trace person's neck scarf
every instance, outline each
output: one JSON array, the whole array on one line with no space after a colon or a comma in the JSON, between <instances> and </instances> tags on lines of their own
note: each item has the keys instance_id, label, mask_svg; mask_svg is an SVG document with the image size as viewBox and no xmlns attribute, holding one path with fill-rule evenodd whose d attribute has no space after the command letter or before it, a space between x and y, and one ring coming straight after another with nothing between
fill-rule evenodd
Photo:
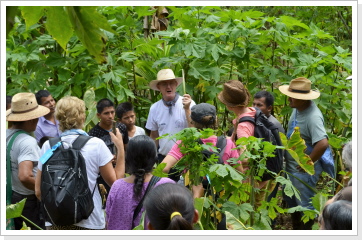
<instances>
[{"instance_id":1,"label":"person's neck scarf","mask_svg":"<svg viewBox=\"0 0 362 240\"><path fill-rule=\"evenodd\" d=\"M68 130L64 132L59 136L61 137L71 135L82 135L89 136L86 132L81 129L72 129Z\"/></svg>"},{"instance_id":2,"label":"person's neck scarf","mask_svg":"<svg viewBox=\"0 0 362 240\"><path fill-rule=\"evenodd\" d=\"M175 104L177 101L179 97L179 95L176 91L175 96L175 98L171 101L166 101L162 98L163 103L167 106L169 107L169 114L172 115L172 106L175 106Z\"/></svg>"}]
</instances>

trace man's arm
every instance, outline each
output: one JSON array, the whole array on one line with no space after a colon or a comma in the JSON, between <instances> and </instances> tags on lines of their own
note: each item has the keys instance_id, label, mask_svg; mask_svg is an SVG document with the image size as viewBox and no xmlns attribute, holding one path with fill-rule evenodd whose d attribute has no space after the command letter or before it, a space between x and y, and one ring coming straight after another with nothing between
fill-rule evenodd
<instances>
[{"instance_id":1,"label":"man's arm","mask_svg":"<svg viewBox=\"0 0 362 240\"><path fill-rule=\"evenodd\" d=\"M34 191L35 189L35 177L32 171L34 166L33 162L29 160L25 160L25 161L20 162L18 166L18 177L21 183L27 188Z\"/></svg>"},{"instance_id":2,"label":"man's arm","mask_svg":"<svg viewBox=\"0 0 362 240\"><path fill-rule=\"evenodd\" d=\"M191 110L190 107L192 100L190 95L188 94L184 94L183 97L182 101L185 112L186 118L188 125L188 127L194 127L194 125L192 123L191 116L190 118L191 114Z\"/></svg>"},{"instance_id":3,"label":"man's arm","mask_svg":"<svg viewBox=\"0 0 362 240\"><path fill-rule=\"evenodd\" d=\"M309 155L312 161L315 162L320 159L322 155L323 155L329 144L327 138L325 138L317 142L314 146L313 150Z\"/></svg>"},{"instance_id":4,"label":"man's arm","mask_svg":"<svg viewBox=\"0 0 362 240\"><path fill-rule=\"evenodd\" d=\"M159 145L159 140L157 140L155 139L159 137L159 133L157 129L156 131L151 131L150 133L150 137L155 141L156 147L157 149Z\"/></svg>"},{"instance_id":5,"label":"man's arm","mask_svg":"<svg viewBox=\"0 0 362 240\"><path fill-rule=\"evenodd\" d=\"M39 201L41 201L41 179L42 171L38 169L37 172L36 178L35 181L35 194Z\"/></svg>"}]
</instances>

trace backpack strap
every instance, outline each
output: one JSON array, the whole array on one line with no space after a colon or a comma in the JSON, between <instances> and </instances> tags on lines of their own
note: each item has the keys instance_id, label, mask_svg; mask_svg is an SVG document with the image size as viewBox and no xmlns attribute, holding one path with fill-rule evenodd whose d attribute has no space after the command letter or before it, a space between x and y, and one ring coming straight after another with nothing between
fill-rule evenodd
<instances>
[{"instance_id":1,"label":"backpack strap","mask_svg":"<svg viewBox=\"0 0 362 240\"><path fill-rule=\"evenodd\" d=\"M133 215L132 225L132 229L134 228L134 224L133 223L136 218L138 215L140 211L143 206L143 202L147 194L153 187L161 178L162 177L155 176L153 175L151 179L143 196L136 208Z\"/></svg>"},{"instance_id":2,"label":"backpack strap","mask_svg":"<svg viewBox=\"0 0 362 240\"><path fill-rule=\"evenodd\" d=\"M216 148L218 149L220 156L219 160L219 164L224 164L223 159L222 161L223 154L224 156L225 149L227 142L227 138L226 140L225 136L222 135L218 137L217 138Z\"/></svg>"},{"instance_id":3,"label":"backpack strap","mask_svg":"<svg viewBox=\"0 0 362 240\"><path fill-rule=\"evenodd\" d=\"M80 150L92 137L93 136L79 135L76 139L72 144L72 148L76 150Z\"/></svg>"},{"instance_id":4,"label":"backpack strap","mask_svg":"<svg viewBox=\"0 0 362 240\"><path fill-rule=\"evenodd\" d=\"M50 138L49 140L50 148L51 148L56 144L61 141L61 138L59 137L53 137L55 138Z\"/></svg>"},{"instance_id":5,"label":"backpack strap","mask_svg":"<svg viewBox=\"0 0 362 240\"><path fill-rule=\"evenodd\" d=\"M6 160L6 165L7 163L6 170L6 176L7 174L6 181L6 204L11 204L12 194L12 178L11 174L12 172L11 161L11 157L10 153L14 142L18 135L22 134L20 133L28 134L27 132L23 130L19 130L12 135L7 145Z\"/></svg>"},{"instance_id":6,"label":"backpack strap","mask_svg":"<svg viewBox=\"0 0 362 240\"><path fill-rule=\"evenodd\" d=\"M243 117L239 119L239 123L246 122L250 122L254 124L255 124L255 118L248 116L244 116L246 117Z\"/></svg>"}]
</instances>

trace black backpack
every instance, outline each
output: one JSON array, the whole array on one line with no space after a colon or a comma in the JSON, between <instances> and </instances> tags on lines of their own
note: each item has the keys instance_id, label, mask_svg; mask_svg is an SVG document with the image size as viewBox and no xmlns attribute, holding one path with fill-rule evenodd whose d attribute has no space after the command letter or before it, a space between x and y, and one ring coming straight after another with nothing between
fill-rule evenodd
<instances>
[{"instance_id":1,"label":"black backpack","mask_svg":"<svg viewBox=\"0 0 362 240\"><path fill-rule=\"evenodd\" d=\"M255 125L254 137L259 138L263 138L263 141L270 141L273 145L282 146L281 139L280 139L278 127L268 120L268 118L263 114L259 108L255 108L256 110L255 118L250 117L246 116L239 119L239 123L248 121ZM275 149L275 157L271 157L267 158L266 165L267 169L277 174L282 170L283 166L283 149ZM275 176L267 172L266 171L262 177L262 181L273 179Z\"/></svg>"},{"instance_id":2,"label":"black backpack","mask_svg":"<svg viewBox=\"0 0 362 240\"><path fill-rule=\"evenodd\" d=\"M60 226L71 225L79 222L84 219L87 219L94 210L93 195L89 188L86 167L84 158L81 153L80 150L87 142L91 137L82 135L79 135L70 148L65 149L60 138L51 138L49 141L51 147L60 141L62 144L57 148L47 162L46 161L42 167L41 184L41 202L52 224Z\"/></svg>"},{"instance_id":3,"label":"black backpack","mask_svg":"<svg viewBox=\"0 0 362 240\"><path fill-rule=\"evenodd\" d=\"M226 140L225 136L219 136L218 138L217 136L217 141L216 146L217 152L212 152L214 151L204 149L202 152L204 156L205 159L207 159L213 154L217 155L218 159L218 163L220 164L224 164L224 162L222 159L222 157L224 153L226 144L227 144L227 140ZM198 139L198 143L203 144L204 144L201 139Z\"/></svg>"}]
</instances>

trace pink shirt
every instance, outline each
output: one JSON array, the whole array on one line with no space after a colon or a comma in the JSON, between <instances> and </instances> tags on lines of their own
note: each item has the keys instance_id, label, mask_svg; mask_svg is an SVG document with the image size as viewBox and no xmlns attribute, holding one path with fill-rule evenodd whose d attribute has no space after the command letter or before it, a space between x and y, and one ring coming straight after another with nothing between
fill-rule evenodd
<instances>
[{"instance_id":1,"label":"pink shirt","mask_svg":"<svg viewBox=\"0 0 362 240\"><path fill-rule=\"evenodd\" d=\"M237 130L236 135L237 133L237 138L253 136L254 134L254 130L255 126L253 123L247 122L243 122L238 124ZM246 116L248 116L254 118L256 113L256 110L252 107L247 107L252 111L250 112L244 113L238 116L238 118L233 120L233 124L235 125L235 121L239 121L240 118Z\"/></svg>"},{"instance_id":2,"label":"pink shirt","mask_svg":"<svg viewBox=\"0 0 362 240\"><path fill-rule=\"evenodd\" d=\"M222 159L223 160L225 164L229 164L227 161L228 159L233 158L237 158L239 157L239 153L237 149L231 150L236 147L234 142L230 139L227 139L227 141ZM179 139L173 146L169 152L170 153L167 154L172 156L179 161L179 160L185 155L181 153L179 148L178 145L179 145L181 141ZM206 139L201 139L204 144L208 143L212 143L213 146L216 146L217 141L217 137L216 136L212 136Z\"/></svg>"}]
</instances>

